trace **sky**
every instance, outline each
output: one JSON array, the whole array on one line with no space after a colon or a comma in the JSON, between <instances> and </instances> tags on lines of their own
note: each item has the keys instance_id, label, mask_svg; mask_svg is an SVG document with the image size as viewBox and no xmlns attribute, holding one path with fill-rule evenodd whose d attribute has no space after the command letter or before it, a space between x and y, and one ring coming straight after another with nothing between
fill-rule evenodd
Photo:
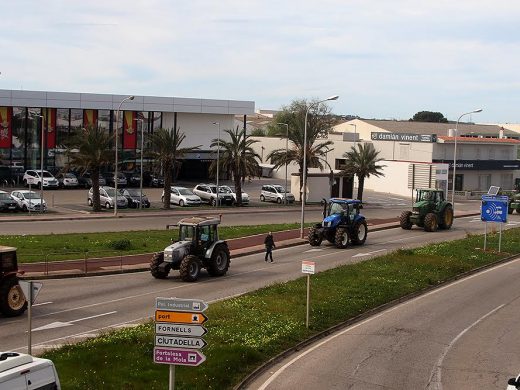
<instances>
[{"instance_id":1,"label":"sky","mask_svg":"<svg viewBox=\"0 0 520 390\"><path fill-rule=\"evenodd\" d=\"M182 1L154 0L138 1L16 0L3 3L0 30L0 89L12 89L185 97L255 101L255 109L278 109L296 99L315 100L339 94L339 99L329 104L333 113L380 119L409 119L418 111L440 111L450 120L455 120L463 113L482 107L483 112L464 119L485 123L520 123L520 2L512 0L393 0L324 0L318 1L196 0Z\"/></svg>"}]
</instances>

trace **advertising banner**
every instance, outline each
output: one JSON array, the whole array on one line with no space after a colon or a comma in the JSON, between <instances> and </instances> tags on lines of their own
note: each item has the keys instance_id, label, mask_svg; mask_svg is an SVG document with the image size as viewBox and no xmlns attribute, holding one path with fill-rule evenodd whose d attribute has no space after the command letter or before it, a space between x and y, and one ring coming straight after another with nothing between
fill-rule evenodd
<instances>
[{"instance_id":1,"label":"advertising banner","mask_svg":"<svg viewBox=\"0 0 520 390\"><path fill-rule=\"evenodd\" d=\"M12 123L11 119L12 117L12 107L0 107L0 148L11 148L12 144Z\"/></svg>"}]
</instances>

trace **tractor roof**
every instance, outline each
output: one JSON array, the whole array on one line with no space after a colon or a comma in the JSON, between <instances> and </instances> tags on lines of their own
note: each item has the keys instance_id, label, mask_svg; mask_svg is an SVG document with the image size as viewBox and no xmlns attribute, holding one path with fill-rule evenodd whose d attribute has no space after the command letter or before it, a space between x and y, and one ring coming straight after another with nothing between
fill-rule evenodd
<instances>
[{"instance_id":1,"label":"tractor roof","mask_svg":"<svg viewBox=\"0 0 520 390\"><path fill-rule=\"evenodd\" d=\"M445 191L441 189L429 188L417 188L416 190L420 191L424 191L439 192L443 192Z\"/></svg>"},{"instance_id":2,"label":"tractor roof","mask_svg":"<svg viewBox=\"0 0 520 390\"><path fill-rule=\"evenodd\" d=\"M353 204L360 204L363 202L357 199L339 198L332 198L328 200L330 201L328 202L334 203Z\"/></svg>"},{"instance_id":3,"label":"tractor roof","mask_svg":"<svg viewBox=\"0 0 520 390\"><path fill-rule=\"evenodd\" d=\"M17 249L13 247L3 246L0 245L0 253L9 252L17 251L15 250Z\"/></svg>"},{"instance_id":4,"label":"tractor roof","mask_svg":"<svg viewBox=\"0 0 520 390\"><path fill-rule=\"evenodd\" d=\"M185 218L180 220L177 225L205 226L219 224L220 224L220 218L214 217L188 217L190 218Z\"/></svg>"}]
</instances>

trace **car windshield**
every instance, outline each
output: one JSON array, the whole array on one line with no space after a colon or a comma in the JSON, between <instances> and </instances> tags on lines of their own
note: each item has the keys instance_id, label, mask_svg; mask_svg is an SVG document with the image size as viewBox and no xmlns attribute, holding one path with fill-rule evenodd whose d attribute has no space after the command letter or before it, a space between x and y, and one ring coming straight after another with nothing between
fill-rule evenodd
<instances>
[{"instance_id":1,"label":"car windshield","mask_svg":"<svg viewBox=\"0 0 520 390\"><path fill-rule=\"evenodd\" d=\"M0 193L0 200L9 200L12 198L9 195L9 194L4 193Z\"/></svg>"},{"instance_id":2,"label":"car windshield","mask_svg":"<svg viewBox=\"0 0 520 390\"><path fill-rule=\"evenodd\" d=\"M192 241L194 236L195 228L192 226L181 225L179 232L179 240L182 241Z\"/></svg>"},{"instance_id":3,"label":"car windshield","mask_svg":"<svg viewBox=\"0 0 520 390\"><path fill-rule=\"evenodd\" d=\"M130 196L134 196L137 197L141 196L141 193L139 189L128 189L124 191L127 192ZM145 196L144 192L143 191L143 196Z\"/></svg>"},{"instance_id":4,"label":"car windshield","mask_svg":"<svg viewBox=\"0 0 520 390\"><path fill-rule=\"evenodd\" d=\"M40 199L40 196L37 194L33 192L29 192L31 193L25 193L23 194L26 199Z\"/></svg>"},{"instance_id":5,"label":"car windshield","mask_svg":"<svg viewBox=\"0 0 520 390\"><path fill-rule=\"evenodd\" d=\"M226 186L220 186L220 192L223 193L233 193L233 192L230 187Z\"/></svg>"},{"instance_id":6,"label":"car windshield","mask_svg":"<svg viewBox=\"0 0 520 390\"><path fill-rule=\"evenodd\" d=\"M43 177L46 178L52 178L53 176L47 171L43 171Z\"/></svg>"},{"instance_id":7,"label":"car windshield","mask_svg":"<svg viewBox=\"0 0 520 390\"><path fill-rule=\"evenodd\" d=\"M285 190L283 186L279 185L274 185L273 188L279 193L285 193Z\"/></svg>"},{"instance_id":8,"label":"car windshield","mask_svg":"<svg viewBox=\"0 0 520 390\"><path fill-rule=\"evenodd\" d=\"M106 189L106 192L109 197L114 197L115 195L115 189L113 188L109 188L111 189Z\"/></svg>"},{"instance_id":9,"label":"car windshield","mask_svg":"<svg viewBox=\"0 0 520 390\"><path fill-rule=\"evenodd\" d=\"M179 188L177 189L178 191L181 195L185 195L189 196L190 195L194 195L192 191L186 188Z\"/></svg>"},{"instance_id":10,"label":"car windshield","mask_svg":"<svg viewBox=\"0 0 520 390\"><path fill-rule=\"evenodd\" d=\"M74 174L68 173L63 176L66 178L76 178Z\"/></svg>"}]
</instances>

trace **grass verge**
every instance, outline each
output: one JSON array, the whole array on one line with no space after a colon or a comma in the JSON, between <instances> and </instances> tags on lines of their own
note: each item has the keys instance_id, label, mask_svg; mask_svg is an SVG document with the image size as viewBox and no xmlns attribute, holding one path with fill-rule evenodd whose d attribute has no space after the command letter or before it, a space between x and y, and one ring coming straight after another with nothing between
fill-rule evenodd
<instances>
[{"instance_id":1,"label":"grass verge","mask_svg":"<svg viewBox=\"0 0 520 390\"><path fill-rule=\"evenodd\" d=\"M12 246L17 248L17 255L19 263L27 263L45 261L83 259L86 253L89 257L104 257L154 252L163 250L169 244L172 237L178 237L178 230L157 230L89 233L35 235L0 236L0 245ZM292 223L290 224L264 225L224 227L219 227L219 236L223 239L237 238L257 234L263 234L269 231L279 231L299 228L300 224Z\"/></svg>"},{"instance_id":2,"label":"grass verge","mask_svg":"<svg viewBox=\"0 0 520 390\"><path fill-rule=\"evenodd\" d=\"M518 253L520 248L520 228L503 232L502 253L482 250L483 236L469 236L462 240L428 245L420 248L399 250L381 257L355 264L338 267L312 276L310 329L305 328L306 279L302 278L286 283L273 285L245 295L212 304L206 313L210 319L207 323L208 333L204 338L210 345L203 351L208 360L197 368L176 367L176 389L230 389L255 368L281 352L319 332L387 302L442 282L457 275ZM130 329L108 332L100 337L45 353L45 357L52 359L56 363L63 389L163 389L168 382L168 366L153 363L153 323L148 323ZM154 303L150 302L150 313L152 316ZM495 239L488 235L489 242Z\"/></svg>"}]
</instances>

